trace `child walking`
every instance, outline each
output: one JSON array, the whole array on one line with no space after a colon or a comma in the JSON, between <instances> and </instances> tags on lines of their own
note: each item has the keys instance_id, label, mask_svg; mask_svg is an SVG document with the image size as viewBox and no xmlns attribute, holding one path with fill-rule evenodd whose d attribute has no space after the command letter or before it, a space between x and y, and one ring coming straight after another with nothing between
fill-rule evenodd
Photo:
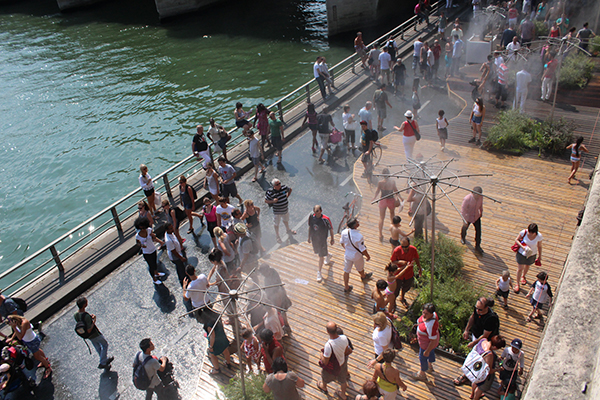
<instances>
[{"instance_id":1,"label":"child walking","mask_svg":"<svg viewBox=\"0 0 600 400\"><path fill-rule=\"evenodd\" d=\"M445 151L445 145L448 135L447 127L449 124L447 120L444 115L445 115L445 110L439 110L438 115L439 116L436 120L436 124L438 135L440 139L441 151Z\"/></svg>"},{"instance_id":2,"label":"child walking","mask_svg":"<svg viewBox=\"0 0 600 400\"><path fill-rule=\"evenodd\" d=\"M242 346L246 359L247 365L250 372L254 371L251 364L256 363L257 367L257 372L260 372L261 356L260 345L257 338L254 335L251 329L247 328L242 333L243 340Z\"/></svg>"},{"instance_id":3,"label":"child walking","mask_svg":"<svg viewBox=\"0 0 600 400\"><path fill-rule=\"evenodd\" d=\"M401 217L397 215L392 218L392 223L390 226L390 232L391 236L389 242L392 247L392 252L396 247L400 246L400 241L401 237L406 237L412 234L415 230L413 229L407 233L402 232L400 225L401 223ZM399 211L401 211L403 207L404 202L402 202Z\"/></svg>"},{"instance_id":4,"label":"child walking","mask_svg":"<svg viewBox=\"0 0 600 400\"><path fill-rule=\"evenodd\" d=\"M503 299L504 304L501 306L505 309L508 309L508 303L507 303L509 291L513 286L512 281L510 277L510 272L507 270L503 270L501 276L497 279L496 284L496 296L504 298Z\"/></svg>"},{"instance_id":5,"label":"child walking","mask_svg":"<svg viewBox=\"0 0 600 400\"><path fill-rule=\"evenodd\" d=\"M526 319L527 322L531 322L534 314L536 314L536 318L543 319L541 312L545 303L549 300L549 306L552 302L553 295L550 286L547 282L548 276L546 272L538 273L536 282L532 286L526 297L532 297L530 302L533 307L529 315Z\"/></svg>"}]
</instances>

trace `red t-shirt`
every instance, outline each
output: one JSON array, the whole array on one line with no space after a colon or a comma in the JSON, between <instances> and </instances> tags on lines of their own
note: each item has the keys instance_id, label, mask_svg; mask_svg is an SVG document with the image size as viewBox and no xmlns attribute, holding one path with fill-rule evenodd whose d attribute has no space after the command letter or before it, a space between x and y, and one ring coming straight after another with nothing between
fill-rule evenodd
<instances>
[{"instance_id":1,"label":"red t-shirt","mask_svg":"<svg viewBox=\"0 0 600 400\"><path fill-rule=\"evenodd\" d=\"M401 246L396 247L393 252L391 258L391 262L398 261L406 261L408 262L413 261L415 262L419 260L419 255L417 250L415 246L410 245L408 250L404 251ZM414 277L414 265L410 268L400 277L400 280L406 280ZM396 275L400 273L404 268L400 267L399 268Z\"/></svg>"}]
</instances>

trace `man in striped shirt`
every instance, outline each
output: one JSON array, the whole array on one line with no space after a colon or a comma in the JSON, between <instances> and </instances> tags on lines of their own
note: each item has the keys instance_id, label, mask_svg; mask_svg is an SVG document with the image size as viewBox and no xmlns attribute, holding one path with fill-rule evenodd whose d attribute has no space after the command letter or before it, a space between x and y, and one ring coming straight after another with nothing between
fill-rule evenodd
<instances>
[{"instance_id":1,"label":"man in striped shirt","mask_svg":"<svg viewBox=\"0 0 600 400\"><path fill-rule=\"evenodd\" d=\"M265 198L265 202L271 206L272 206L274 215L274 225L277 242L282 243L279 233L279 226L282 221L287 231L288 235L295 235L296 231L290 229L289 222L288 197L291 195L292 189L284 185L276 178L271 181L272 183L273 189L267 190Z\"/></svg>"}]
</instances>

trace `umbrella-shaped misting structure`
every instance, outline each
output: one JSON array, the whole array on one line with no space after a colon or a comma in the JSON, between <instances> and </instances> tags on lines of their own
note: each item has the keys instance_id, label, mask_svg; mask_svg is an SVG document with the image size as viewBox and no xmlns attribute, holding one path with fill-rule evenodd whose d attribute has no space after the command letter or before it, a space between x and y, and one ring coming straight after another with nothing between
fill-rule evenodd
<instances>
[{"instance_id":1,"label":"umbrella-shaped misting structure","mask_svg":"<svg viewBox=\"0 0 600 400\"><path fill-rule=\"evenodd\" d=\"M233 323L233 330L240 366L241 387L244 394L244 398L247 398L245 387L245 370L241 364L243 359L240 343L241 331L241 320L245 320L250 328L253 329L251 324L247 316L251 311L260 306L272 307L280 311L287 311L280 307L271 304L265 293L266 290L279 287L284 287L283 283L261 286L254 280L250 278L256 271L258 267L254 267L252 271L243 278L237 277L233 277L225 280L217 270L215 272L217 279L223 284L218 286L227 291L211 290L210 288L206 290L201 290L187 289L191 291L196 291L204 293L205 306L196 308L180 316L180 318L193 313L202 308L206 307L218 315L214 324L218 323L225 314Z\"/></svg>"},{"instance_id":2,"label":"umbrella-shaped misting structure","mask_svg":"<svg viewBox=\"0 0 600 400\"><path fill-rule=\"evenodd\" d=\"M426 199L431 201L431 235L430 296L433 301L434 272L435 256L435 233L436 211L436 203L438 199L445 198L450 202L463 221L466 223L461 212L449 196L449 194L459 189L469 192L479 194L495 202L501 202L489 196L478 193L461 185L461 178L467 178L481 176L492 176L492 174L460 174L448 167L455 159L453 158L445 161L435 160L435 155L424 161L417 161L412 159L408 159L406 164L401 164L402 170L398 172L388 175L374 174L374 176L382 176L393 177L407 180L407 186L402 189L373 201L372 204L394 196L399 193L405 192L413 190L420 195L420 200L417 206L413 211L413 215L409 225L413 225L415 219L419 213L420 207L426 207Z\"/></svg>"}]
</instances>

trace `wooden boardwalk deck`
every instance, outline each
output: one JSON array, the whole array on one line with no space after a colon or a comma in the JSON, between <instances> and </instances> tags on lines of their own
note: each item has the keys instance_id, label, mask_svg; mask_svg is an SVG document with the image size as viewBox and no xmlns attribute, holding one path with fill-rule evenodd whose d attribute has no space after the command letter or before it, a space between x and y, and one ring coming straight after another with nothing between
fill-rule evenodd
<instances>
[{"instance_id":1,"label":"wooden boardwalk deck","mask_svg":"<svg viewBox=\"0 0 600 400\"><path fill-rule=\"evenodd\" d=\"M456 159L452 166L463 173L493 173L493 177L473 178L461 182L467 186L482 185L485 194L502 201L500 205L485 199L482 223L484 256L476 256L473 252L473 232L469 232L464 258L466 279L493 295L495 281L503 269L509 269L514 277L516 273L514 254L510 249L516 235L531 222L537 222L543 235L543 269L548 272L550 285L557 287L576 226L575 217L585 201L587 183L569 186L566 181L570 167L566 161L543 160L531 155L516 157L487 152L466 143L470 136L468 118L471 103L465 92L456 92L468 99L469 106L450 122L450 139L447 153L440 152L433 125L422 125L423 140L417 143L415 154L420 153L426 158L435 155L441 160ZM273 253L268 263L279 271L294 304L288 315L294 332L293 337L283 339L286 356L292 368L308 382L302 396L308 399L323 399L327 397L315 387L321 373L317 365L319 351L327 338L324 327L328 320L336 321L353 341L356 349L349 362L352 377L348 393L352 399L372 372L364 366L373 353L371 336L372 326L370 293L376 279L384 278L383 267L389 260L390 245L378 241L377 223L379 214L376 205L369 204L376 188L361 178L362 164L356 163L354 179L364 199L361 214L361 229L372 257L365 269L374 272L374 279L364 285L354 273L350 279L355 291L348 295L343 294L342 277L343 250L337 243L331 250L335 264L325 270L322 284L316 282L317 259L313 254L311 245L305 242L283 248ZM451 381L458 373L459 363L439 356L431 385L417 382L407 377L419 371L418 354L406 345L397 358L397 364L410 389L397 398L422 399L446 399L469 398L470 387L454 387ZM530 307L524 290L518 295L510 294L508 311L496 306L501 322L501 332L509 341L516 337L523 339L527 374L538 345L543 326L540 322L524 323ZM458 242L461 223L460 218L447 200L437 202L437 228ZM594 134L598 110L579 107L578 120L579 128L596 156L600 147ZM384 150L380 167L404 162L401 135L392 133L381 140ZM197 392L198 398L214 398L217 383L225 383L228 377L220 376L215 380L207 374L210 367L204 365ZM465 194L459 191L449 194L455 204L460 204ZM536 113L546 111L547 104L530 102ZM534 267L527 276L531 282L539 268ZM405 209L401 215L405 224L410 220ZM494 390L490 390L488 398L498 398ZM337 384L332 384L329 392L333 394ZM409 293L409 301L414 298L415 291ZM573 114L558 110L571 118ZM401 168L391 167L392 172Z\"/></svg>"}]
</instances>

